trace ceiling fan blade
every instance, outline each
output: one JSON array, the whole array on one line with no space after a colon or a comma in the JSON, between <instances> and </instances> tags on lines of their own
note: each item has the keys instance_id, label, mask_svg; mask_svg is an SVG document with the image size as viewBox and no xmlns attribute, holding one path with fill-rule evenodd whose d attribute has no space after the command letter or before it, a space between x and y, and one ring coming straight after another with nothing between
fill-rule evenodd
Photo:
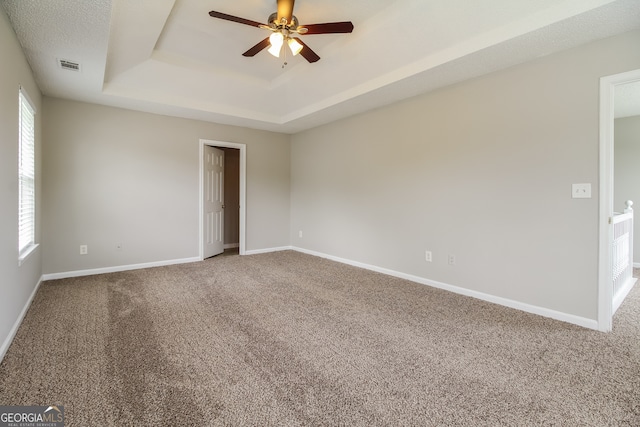
<instances>
[{"instance_id":1,"label":"ceiling fan blade","mask_svg":"<svg viewBox=\"0 0 640 427\"><path fill-rule=\"evenodd\" d=\"M252 57L270 45L269 36L242 54L243 56L248 57Z\"/></svg>"},{"instance_id":2,"label":"ceiling fan blade","mask_svg":"<svg viewBox=\"0 0 640 427\"><path fill-rule=\"evenodd\" d=\"M354 28L353 24L349 20L344 22L337 22L317 24L305 25L300 26L309 30L304 34L317 34L340 33L351 33Z\"/></svg>"},{"instance_id":3,"label":"ceiling fan blade","mask_svg":"<svg viewBox=\"0 0 640 427\"><path fill-rule=\"evenodd\" d=\"M295 40L300 43L303 47L300 53L308 62L312 63L316 62L321 59L320 58L313 50L306 45L303 41L296 37L294 37Z\"/></svg>"},{"instance_id":4,"label":"ceiling fan blade","mask_svg":"<svg viewBox=\"0 0 640 427\"><path fill-rule=\"evenodd\" d=\"M246 19L234 16L220 12L214 11L210 11L209 14L212 17L230 21L239 23L252 26L259 27L264 24L262 23Z\"/></svg>"},{"instance_id":5,"label":"ceiling fan blade","mask_svg":"<svg viewBox=\"0 0 640 427\"><path fill-rule=\"evenodd\" d=\"M282 17L286 18L286 23L290 23L292 19L295 0L277 0L277 20L280 24Z\"/></svg>"}]
</instances>

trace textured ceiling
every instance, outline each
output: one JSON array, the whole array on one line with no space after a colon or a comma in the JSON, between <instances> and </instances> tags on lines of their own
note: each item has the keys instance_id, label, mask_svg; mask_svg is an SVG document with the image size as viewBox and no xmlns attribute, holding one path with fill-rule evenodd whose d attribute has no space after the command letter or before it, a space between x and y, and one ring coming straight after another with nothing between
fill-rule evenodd
<instances>
[{"instance_id":1,"label":"textured ceiling","mask_svg":"<svg viewBox=\"0 0 640 427\"><path fill-rule=\"evenodd\" d=\"M46 95L208 121L292 133L503 68L550 53L640 27L640 0L348 0L297 0L294 12L301 24L351 20L356 28L352 34L302 36L305 42L323 58L312 65L299 56L287 58L287 64L264 51L249 59L240 54L267 36L265 30L209 17L208 12L214 10L264 23L276 7L276 0L247 0L240 2L213 0L0 0L10 18L40 87ZM80 72L64 70L58 66L59 58L81 63Z\"/></svg>"},{"instance_id":2,"label":"textured ceiling","mask_svg":"<svg viewBox=\"0 0 640 427\"><path fill-rule=\"evenodd\" d=\"M616 118L621 118L635 116L640 116L640 81L637 82L624 84L616 86L614 95L615 103L614 114Z\"/></svg>"}]
</instances>

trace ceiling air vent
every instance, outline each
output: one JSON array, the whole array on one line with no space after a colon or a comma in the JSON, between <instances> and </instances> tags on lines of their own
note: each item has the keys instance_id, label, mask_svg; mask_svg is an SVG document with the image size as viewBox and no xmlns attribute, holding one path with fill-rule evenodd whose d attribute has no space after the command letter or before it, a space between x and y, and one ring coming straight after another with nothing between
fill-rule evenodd
<instances>
[{"instance_id":1,"label":"ceiling air vent","mask_svg":"<svg viewBox=\"0 0 640 427\"><path fill-rule=\"evenodd\" d=\"M61 59L59 59L59 64L62 69L74 71L80 71L80 64L72 61Z\"/></svg>"}]
</instances>

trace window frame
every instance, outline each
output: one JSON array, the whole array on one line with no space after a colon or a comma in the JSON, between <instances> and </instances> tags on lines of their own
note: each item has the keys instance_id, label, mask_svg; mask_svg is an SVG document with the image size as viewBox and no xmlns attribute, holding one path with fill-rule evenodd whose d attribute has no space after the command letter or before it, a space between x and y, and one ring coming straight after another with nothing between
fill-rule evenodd
<instances>
[{"instance_id":1,"label":"window frame","mask_svg":"<svg viewBox=\"0 0 640 427\"><path fill-rule=\"evenodd\" d=\"M20 266L38 246L36 239L36 161L36 108L24 88L19 87L18 154L18 261Z\"/></svg>"}]
</instances>

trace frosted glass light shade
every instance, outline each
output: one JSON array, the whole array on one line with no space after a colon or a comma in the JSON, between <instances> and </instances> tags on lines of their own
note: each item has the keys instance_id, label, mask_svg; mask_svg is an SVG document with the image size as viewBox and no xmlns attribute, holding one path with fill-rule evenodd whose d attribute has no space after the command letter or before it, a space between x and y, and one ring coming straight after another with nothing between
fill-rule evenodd
<instances>
[{"instance_id":1,"label":"frosted glass light shade","mask_svg":"<svg viewBox=\"0 0 640 427\"><path fill-rule=\"evenodd\" d=\"M303 45L301 44L296 40L292 38L288 38L288 44L291 51L294 56L300 53L300 52L303 48Z\"/></svg>"},{"instance_id":2,"label":"frosted glass light shade","mask_svg":"<svg viewBox=\"0 0 640 427\"><path fill-rule=\"evenodd\" d=\"M279 57L280 51L283 44L284 39L283 35L279 32L274 32L270 37L269 39L271 46L268 50L269 53L276 57Z\"/></svg>"}]
</instances>

